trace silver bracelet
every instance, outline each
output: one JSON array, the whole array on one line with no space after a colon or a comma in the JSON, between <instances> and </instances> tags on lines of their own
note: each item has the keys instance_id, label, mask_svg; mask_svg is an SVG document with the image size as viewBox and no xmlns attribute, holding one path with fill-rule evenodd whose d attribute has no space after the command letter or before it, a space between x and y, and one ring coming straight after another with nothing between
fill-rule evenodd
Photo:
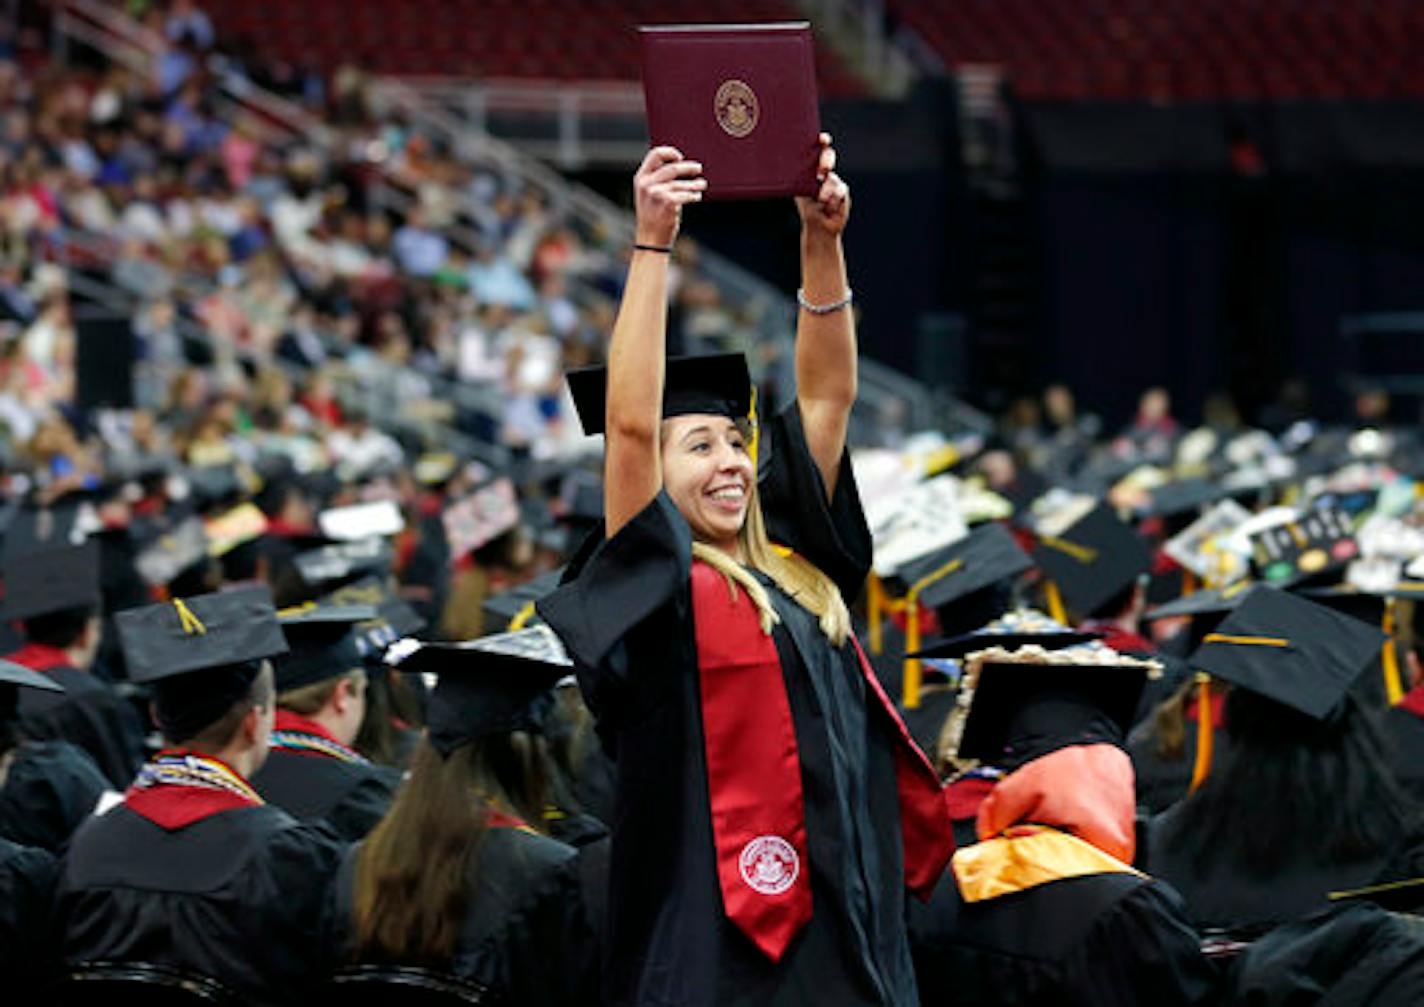
<instances>
[{"instance_id":1,"label":"silver bracelet","mask_svg":"<svg viewBox=\"0 0 1424 1007\"><path fill-rule=\"evenodd\" d=\"M798 288L796 296L799 306L810 314L817 315L827 315L848 307L853 303L853 292L848 286L844 297L833 302L822 305L813 304L806 299L803 288Z\"/></svg>"}]
</instances>

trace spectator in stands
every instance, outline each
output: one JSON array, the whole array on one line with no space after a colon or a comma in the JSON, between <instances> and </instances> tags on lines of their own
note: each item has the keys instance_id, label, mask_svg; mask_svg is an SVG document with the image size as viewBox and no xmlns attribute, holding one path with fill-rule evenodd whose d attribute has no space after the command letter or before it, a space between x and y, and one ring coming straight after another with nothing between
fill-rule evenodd
<instances>
[{"instance_id":1,"label":"spectator in stands","mask_svg":"<svg viewBox=\"0 0 1424 1007\"><path fill-rule=\"evenodd\" d=\"M448 253L448 244L442 235L428 226L424 208L418 205L412 208L403 225L395 231L392 241L392 247L398 264L402 270L411 275L422 278L431 278L444 266Z\"/></svg>"}]
</instances>

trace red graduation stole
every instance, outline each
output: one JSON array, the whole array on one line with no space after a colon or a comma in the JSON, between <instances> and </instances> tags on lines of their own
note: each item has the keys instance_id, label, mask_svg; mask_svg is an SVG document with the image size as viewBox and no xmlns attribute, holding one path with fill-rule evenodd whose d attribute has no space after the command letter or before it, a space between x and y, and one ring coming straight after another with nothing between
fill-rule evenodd
<instances>
[{"instance_id":1,"label":"red graduation stole","mask_svg":"<svg viewBox=\"0 0 1424 1007\"><path fill-rule=\"evenodd\" d=\"M800 763L791 711L774 642L762 629L756 607L742 590L733 600L724 575L701 561L693 561L691 581L711 819L725 913L772 961L779 961L794 937L811 918L812 905ZM942 785L928 760L916 746L852 636L861 668L873 696L893 724L906 885L922 898L929 894L955 848Z\"/></svg>"},{"instance_id":2,"label":"red graduation stole","mask_svg":"<svg viewBox=\"0 0 1424 1007\"><path fill-rule=\"evenodd\" d=\"M1410 690L1397 705L1418 717L1424 720L1424 682Z\"/></svg>"}]
</instances>

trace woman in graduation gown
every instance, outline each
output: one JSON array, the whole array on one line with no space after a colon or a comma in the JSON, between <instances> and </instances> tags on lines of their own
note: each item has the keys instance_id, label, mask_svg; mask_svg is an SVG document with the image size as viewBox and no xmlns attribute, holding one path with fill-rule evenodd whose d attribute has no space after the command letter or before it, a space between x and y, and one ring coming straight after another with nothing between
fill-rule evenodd
<instances>
[{"instance_id":1,"label":"woman in graduation gown","mask_svg":"<svg viewBox=\"0 0 1424 1007\"><path fill-rule=\"evenodd\" d=\"M406 670L439 669L440 681L430 699L428 735L417 744L410 775L383 821L347 855L337 880L334 934L337 960L423 967L479 985L500 1002L536 1007L597 1002L597 956L594 930L582 896L584 881L575 849L548 836L545 811L549 803L552 766L538 731L552 701L551 687L568 669L469 649L426 645L404 662ZM548 629L536 628L522 634L549 637Z\"/></svg>"},{"instance_id":2,"label":"woman in graduation gown","mask_svg":"<svg viewBox=\"0 0 1424 1007\"><path fill-rule=\"evenodd\" d=\"M1258 586L1193 656L1193 665L1233 684L1223 711L1231 749L1195 793L1151 821L1148 869L1180 890L1197 925L1247 933L1299 918L1327 906L1327 893L1424 874L1417 820L1387 767L1381 733L1371 712L1350 687L1377 660L1384 637L1372 626L1285 592Z\"/></svg>"},{"instance_id":3,"label":"woman in graduation gown","mask_svg":"<svg viewBox=\"0 0 1424 1007\"><path fill-rule=\"evenodd\" d=\"M799 199L803 288L796 340L797 399L754 441L746 364L740 356L664 359L669 258L682 206L702 198L701 166L669 146L651 149L634 177L637 241L611 344L608 371L574 372L569 381L586 432L605 432L605 539L569 571L570 582L536 606L571 651L599 733L617 763L603 1000L610 1005L917 1004L918 998L904 925L905 887L928 892L953 849L941 784L879 687L850 631L845 599L857 596L870 564L870 539L844 448L848 417L856 392L856 346L841 238L850 208L848 187L834 173L835 154L823 134L817 197ZM753 451L771 454L759 483Z\"/></svg>"}]
</instances>

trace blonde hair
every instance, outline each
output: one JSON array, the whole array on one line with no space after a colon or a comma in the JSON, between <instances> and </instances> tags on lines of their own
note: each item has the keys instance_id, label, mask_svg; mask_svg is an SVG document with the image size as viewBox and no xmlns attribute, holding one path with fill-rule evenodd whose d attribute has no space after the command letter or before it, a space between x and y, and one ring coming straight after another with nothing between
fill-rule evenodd
<instances>
[{"instance_id":1,"label":"blonde hair","mask_svg":"<svg viewBox=\"0 0 1424 1007\"><path fill-rule=\"evenodd\" d=\"M842 595L835 583L812 563L794 552L780 550L769 541L757 491L753 484L746 518L738 536L746 567L723 551L707 544L694 541L692 547L693 558L705 562L724 576L735 599L738 586L744 589L758 612L763 632L769 635L773 626L780 622L766 590L747 568L764 573L787 595L804 609L817 616L821 631L835 647L845 644L851 630L850 615Z\"/></svg>"}]
</instances>

